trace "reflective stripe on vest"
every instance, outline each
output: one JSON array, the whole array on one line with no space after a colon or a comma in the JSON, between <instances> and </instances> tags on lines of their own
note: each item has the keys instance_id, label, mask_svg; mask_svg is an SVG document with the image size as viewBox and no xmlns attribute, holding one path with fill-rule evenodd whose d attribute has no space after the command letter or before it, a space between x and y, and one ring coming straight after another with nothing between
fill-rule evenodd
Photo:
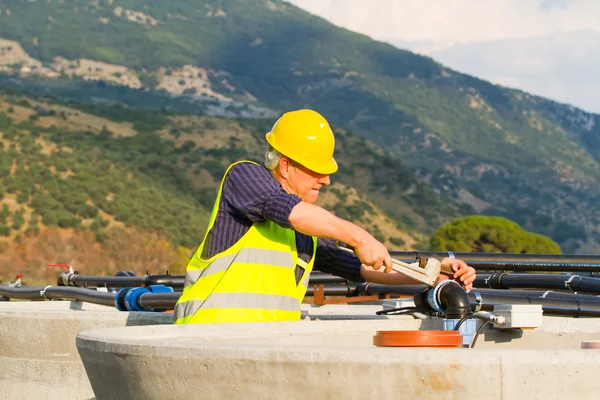
<instances>
[{"instance_id":1,"label":"reflective stripe on vest","mask_svg":"<svg viewBox=\"0 0 600 400\"><path fill-rule=\"evenodd\" d=\"M209 299L184 302L176 311L176 318L183 318L186 316L193 315L201 308L235 308L266 309L271 310L298 311L298 298L292 297L266 294L244 293L212 293Z\"/></svg>"},{"instance_id":2,"label":"reflective stripe on vest","mask_svg":"<svg viewBox=\"0 0 600 400\"><path fill-rule=\"evenodd\" d=\"M187 270L184 286L190 286L196 283L199 278L208 276L217 273L226 271L233 262L260 264L267 263L274 266L289 268L295 268L291 254L287 252L275 250L250 248L242 248L239 253L226 255L216 259L204 269Z\"/></svg>"}]
</instances>

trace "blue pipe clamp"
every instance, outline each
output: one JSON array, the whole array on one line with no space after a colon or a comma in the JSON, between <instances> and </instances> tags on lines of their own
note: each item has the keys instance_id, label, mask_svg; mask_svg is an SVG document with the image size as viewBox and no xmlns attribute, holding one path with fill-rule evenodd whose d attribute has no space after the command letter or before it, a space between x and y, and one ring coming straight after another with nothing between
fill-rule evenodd
<instances>
[{"instance_id":1,"label":"blue pipe clamp","mask_svg":"<svg viewBox=\"0 0 600 400\"><path fill-rule=\"evenodd\" d=\"M156 309L147 309L142 307L139 302L140 296L147 293L165 293L174 292L173 288L165 285L151 285L147 287L129 287L119 290L115 297L115 306L120 311L163 311Z\"/></svg>"}]
</instances>

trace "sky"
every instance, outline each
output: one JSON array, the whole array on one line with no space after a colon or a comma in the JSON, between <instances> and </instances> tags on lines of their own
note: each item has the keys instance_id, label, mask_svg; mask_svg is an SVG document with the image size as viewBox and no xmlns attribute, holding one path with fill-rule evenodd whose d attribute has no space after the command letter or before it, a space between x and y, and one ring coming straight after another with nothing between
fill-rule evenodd
<instances>
[{"instance_id":1,"label":"sky","mask_svg":"<svg viewBox=\"0 0 600 400\"><path fill-rule=\"evenodd\" d=\"M600 114L600 0L286 0L311 13L322 17L337 25L414 52L430 56L450 68L488 80L494 83L523 90Z\"/></svg>"}]
</instances>

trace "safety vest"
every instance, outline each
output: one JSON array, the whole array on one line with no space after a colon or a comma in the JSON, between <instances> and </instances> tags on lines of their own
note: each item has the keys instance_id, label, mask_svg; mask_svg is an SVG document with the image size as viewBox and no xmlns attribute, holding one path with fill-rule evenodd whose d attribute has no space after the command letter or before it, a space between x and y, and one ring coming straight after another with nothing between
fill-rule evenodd
<instances>
[{"instance_id":1,"label":"safety vest","mask_svg":"<svg viewBox=\"0 0 600 400\"><path fill-rule=\"evenodd\" d=\"M232 246L208 259L201 258L208 235L214 224L218 211L225 179L234 162L225 172L211 216L207 232L201 244L187 266L183 292L175 307L176 324L243 322L288 321L300 319L300 305L306 293L309 277L313 267L316 250L316 239L313 237L313 253L308 264L298 257L294 230L282 227L271 221L256 223ZM295 271L299 267L303 268L301 279L297 283Z\"/></svg>"}]
</instances>

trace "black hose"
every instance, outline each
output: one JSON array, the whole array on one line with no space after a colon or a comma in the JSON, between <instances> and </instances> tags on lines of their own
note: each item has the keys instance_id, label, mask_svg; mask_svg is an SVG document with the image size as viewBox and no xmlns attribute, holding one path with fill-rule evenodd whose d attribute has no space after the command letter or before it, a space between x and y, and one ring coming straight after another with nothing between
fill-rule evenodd
<instances>
[{"instance_id":1,"label":"black hose","mask_svg":"<svg viewBox=\"0 0 600 400\"><path fill-rule=\"evenodd\" d=\"M559 290L569 290L575 292L579 292L600 294L600 279L575 275L570 275L562 274L558 275L544 274L527 274L496 273L492 274L486 274L478 275L473 286L480 287L486 287L494 289L533 288L537 288Z\"/></svg>"},{"instance_id":2,"label":"black hose","mask_svg":"<svg viewBox=\"0 0 600 400\"><path fill-rule=\"evenodd\" d=\"M14 287L4 286L0 286L0 295L8 298L24 300L42 300L43 298L40 293L45 287L31 286Z\"/></svg>"},{"instance_id":3,"label":"black hose","mask_svg":"<svg viewBox=\"0 0 600 400\"><path fill-rule=\"evenodd\" d=\"M411 296L415 295L417 293L421 293L428 286L424 285L389 285L370 283L358 283L355 290L354 294L357 296L378 295L383 294L393 294Z\"/></svg>"},{"instance_id":4,"label":"black hose","mask_svg":"<svg viewBox=\"0 0 600 400\"><path fill-rule=\"evenodd\" d=\"M474 348L474 347L479 336L483 330L486 326L493 322L492 320L488 320L481 325L474 336L472 342L470 346L470 348Z\"/></svg>"},{"instance_id":5,"label":"black hose","mask_svg":"<svg viewBox=\"0 0 600 400\"><path fill-rule=\"evenodd\" d=\"M84 301L96 304L114 306L115 293L111 293L81 288L56 286L42 287L34 287L28 286L17 288L5 286L0 286L0 295L14 299L33 300L41 300L70 299Z\"/></svg>"}]
</instances>

